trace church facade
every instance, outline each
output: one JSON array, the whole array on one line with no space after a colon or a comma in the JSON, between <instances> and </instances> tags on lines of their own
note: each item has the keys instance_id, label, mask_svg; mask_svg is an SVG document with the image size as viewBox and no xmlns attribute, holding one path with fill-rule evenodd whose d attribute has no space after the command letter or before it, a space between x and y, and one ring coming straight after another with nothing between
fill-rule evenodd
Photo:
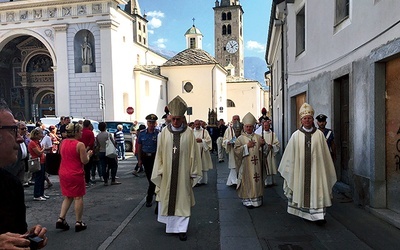
<instances>
[{"instance_id":1,"label":"church facade","mask_svg":"<svg viewBox=\"0 0 400 250\"><path fill-rule=\"evenodd\" d=\"M218 118L227 119L230 112L237 113L235 106L227 108L229 88L228 72L243 72L243 64L235 64L232 69L201 49L202 34L194 25L186 32L187 48L169 60L149 48L146 15L141 13L138 0L131 1L119 0L98 0L82 1L44 0L40 2L23 1L0 1L0 98L5 98L17 119L26 121L38 119L47 115L84 117L96 120L134 120L143 121L147 114L154 113L161 117L169 100L179 94L189 105L193 119L207 120L210 109L217 112ZM133 107L135 112L129 116L126 111L127 107ZM262 109L254 106L255 115ZM243 54L243 45L237 49ZM238 108L242 97L236 101ZM260 84L254 80L252 84Z\"/></svg>"}]
</instances>

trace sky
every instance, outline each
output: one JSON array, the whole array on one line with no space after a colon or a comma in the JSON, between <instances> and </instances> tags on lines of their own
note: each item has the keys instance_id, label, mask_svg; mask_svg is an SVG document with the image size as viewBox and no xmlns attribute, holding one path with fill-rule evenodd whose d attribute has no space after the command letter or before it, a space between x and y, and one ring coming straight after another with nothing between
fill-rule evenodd
<instances>
[{"instance_id":1,"label":"sky","mask_svg":"<svg viewBox=\"0 0 400 250\"><path fill-rule=\"evenodd\" d=\"M141 14L146 14L148 22L149 44L150 46L177 52L183 51L186 47L186 41L184 35L187 30L192 27L194 18L194 24L203 33L203 49L214 56L214 12L215 0L173 0L169 1L163 0L139 0ZM244 53L245 57L259 57L264 60L271 4L272 0L240 0L244 13L243 17L244 27L243 29L245 49Z\"/></svg>"}]
</instances>

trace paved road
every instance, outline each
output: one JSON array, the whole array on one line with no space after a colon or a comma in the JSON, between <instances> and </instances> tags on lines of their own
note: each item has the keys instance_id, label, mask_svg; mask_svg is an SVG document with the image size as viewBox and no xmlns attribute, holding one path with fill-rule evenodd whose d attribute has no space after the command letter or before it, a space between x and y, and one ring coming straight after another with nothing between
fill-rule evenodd
<instances>
[{"instance_id":1,"label":"paved road","mask_svg":"<svg viewBox=\"0 0 400 250\"><path fill-rule=\"evenodd\" d=\"M265 189L264 205L256 209L245 209L238 198L234 189L225 185L228 174L227 163L216 163L213 155L214 169L209 172L209 184L195 188L196 205L193 209L188 231L188 240L182 243L176 235L165 234L165 225L157 222L153 204L151 208L144 207L144 200L147 188L147 180L143 174L139 177L135 177L131 173L136 162L132 155L128 155L127 160L120 162L118 171L119 181L124 184L113 186L104 186L100 183L88 188L85 198L84 220L89 225L87 230L77 233L72 230L64 232L56 230L55 226L62 200L58 183L58 176L51 176L54 186L46 192L52 197L47 202L32 201L33 187L25 188L28 225L40 223L48 228L49 241L47 249L76 249L204 249L208 250L219 249L348 249L397 249L400 244L400 231L353 204L351 200L339 194L335 194L333 206L328 209L327 224L321 227L286 213L286 200L282 192L282 179L277 177L278 186ZM73 226L75 216L71 208L66 219Z\"/></svg>"}]
</instances>

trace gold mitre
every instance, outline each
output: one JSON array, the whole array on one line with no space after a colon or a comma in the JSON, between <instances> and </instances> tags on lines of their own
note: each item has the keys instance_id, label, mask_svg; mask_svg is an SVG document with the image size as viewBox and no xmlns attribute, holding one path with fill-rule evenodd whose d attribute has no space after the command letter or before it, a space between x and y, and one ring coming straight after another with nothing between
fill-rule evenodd
<instances>
[{"instance_id":1,"label":"gold mitre","mask_svg":"<svg viewBox=\"0 0 400 250\"><path fill-rule=\"evenodd\" d=\"M307 103L303 103L303 104L300 108L299 112L300 118L301 119L305 116L309 115L313 117L314 115L314 108L313 110L312 106Z\"/></svg>"},{"instance_id":2,"label":"gold mitre","mask_svg":"<svg viewBox=\"0 0 400 250\"><path fill-rule=\"evenodd\" d=\"M249 124L254 125L257 121L255 117L249 112L243 117L243 124L246 124L244 125Z\"/></svg>"},{"instance_id":3,"label":"gold mitre","mask_svg":"<svg viewBox=\"0 0 400 250\"><path fill-rule=\"evenodd\" d=\"M187 110L187 105L185 101L178 95L167 105L171 115L174 116L184 116L184 115Z\"/></svg>"}]
</instances>

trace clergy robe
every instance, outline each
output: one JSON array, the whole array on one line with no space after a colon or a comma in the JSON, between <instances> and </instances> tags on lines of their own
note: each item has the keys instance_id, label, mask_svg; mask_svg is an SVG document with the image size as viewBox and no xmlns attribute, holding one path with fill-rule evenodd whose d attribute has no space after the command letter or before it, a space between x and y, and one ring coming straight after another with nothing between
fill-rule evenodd
<instances>
[{"instance_id":1,"label":"clergy robe","mask_svg":"<svg viewBox=\"0 0 400 250\"><path fill-rule=\"evenodd\" d=\"M243 205L248 206L252 206L257 207L262 205L262 200L264 189L263 178L262 180L263 173L261 161L261 136L253 133L249 134L243 132L241 136L239 136L235 142L234 147L234 151L237 169L238 173L237 190L238 195L242 200ZM247 143L252 140L252 141L256 142L255 146L251 148L247 148Z\"/></svg>"},{"instance_id":2,"label":"clergy robe","mask_svg":"<svg viewBox=\"0 0 400 250\"><path fill-rule=\"evenodd\" d=\"M328 147L324 136L322 132L314 127L309 133L302 128L292 134L284 153L278 170L285 180L283 188L284 192L288 199L288 213L313 221L319 220L323 220L325 215L325 208L331 206L332 188L336 181L336 173Z\"/></svg>"},{"instance_id":3,"label":"clergy robe","mask_svg":"<svg viewBox=\"0 0 400 250\"><path fill-rule=\"evenodd\" d=\"M169 125L162 130L158 137L157 149L151 180L156 186L156 199L159 203L158 221L167 224L167 233L175 233L186 232L189 218L191 214L191 206L196 205L192 188L197 182L197 178L201 176L201 165L196 141L193 132L185 126L180 131L176 131Z\"/></svg>"},{"instance_id":4,"label":"clergy robe","mask_svg":"<svg viewBox=\"0 0 400 250\"><path fill-rule=\"evenodd\" d=\"M222 146L224 147L226 152L228 155L228 167L230 170L226 185L230 186L232 185L236 185L237 183L237 175L235 159L234 154L234 141L236 137L231 123L225 131L223 138Z\"/></svg>"},{"instance_id":5,"label":"clergy robe","mask_svg":"<svg viewBox=\"0 0 400 250\"><path fill-rule=\"evenodd\" d=\"M273 181L272 176L276 174L277 174L277 166L275 157L280 148L280 144L276 135L273 131L269 130L270 131L256 130L256 134L262 135L262 131L264 135L263 137L267 145L271 145L272 146L271 150L268 146L265 147L264 154L264 158L263 158L265 166L265 185L272 185Z\"/></svg>"},{"instance_id":6,"label":"clergy robe","mask_svg":"<svg viewBox=\"0 0 400 250\"><path fill-rule=\"evenodd\" d=\"M202 177L199 181L199 183L202 183L207 184L208 182L208 177L207 173L209 169L213 169L213 165L211 160L210 151L212 148L212 139L207 130L204 129L200 127L200 129L196 129L196 127L193 131L195 136L195 138L199 138L202 139L202 143L197 143L197 145L199 149L201 159L202 171Z\"/></svg>"}]
</instances>

